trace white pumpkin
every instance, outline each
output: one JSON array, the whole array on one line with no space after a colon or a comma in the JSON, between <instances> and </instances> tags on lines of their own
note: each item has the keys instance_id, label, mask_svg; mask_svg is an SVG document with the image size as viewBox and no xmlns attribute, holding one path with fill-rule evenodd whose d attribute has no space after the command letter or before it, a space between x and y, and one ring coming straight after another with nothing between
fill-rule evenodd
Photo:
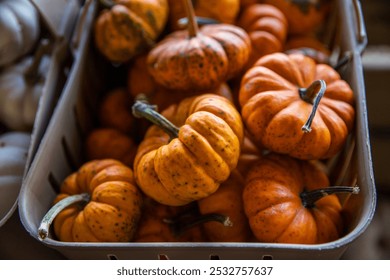
<instances>
[{"instance_id":1,"label":"white pumpkin","mask_svg":"<svg viewBox=\"0 0 390 280\"><path fill-rule=\"evenodd\" d=\"M1 135L0 136L0 227L5 223L15 210L17 206L17 201L24 174L27 159L31 136L29 133L12 131L14 132L7 132Z\"/></svg>"},{"instance_id":2,"label":"white pumpkin","mask_svg":"<svg viewBox=\"0 0 390 280\"><path fill-rule=\"evenodd\" d=\"M0 0L0 7L0 67L10 64L25 55L32 50L38 40L40 33L39 15L37 10L34 5L27 0Z\"/></svg>"},{"instance_id":3,"label":"white pumpkin","mask_svg":"<svg viewBox=\"0 0 390 280\"><path fill-rule=\"evenodd\" d=\"M45 80L50 64L50 57L46 55L48 46L46 45L38 49L34 57L28 56L18 63L4 68L0 73L0 121L4 124L11 130L27 131L31 132L38 108L40 98L44 89Z\"/></svg>"}]
</instances>

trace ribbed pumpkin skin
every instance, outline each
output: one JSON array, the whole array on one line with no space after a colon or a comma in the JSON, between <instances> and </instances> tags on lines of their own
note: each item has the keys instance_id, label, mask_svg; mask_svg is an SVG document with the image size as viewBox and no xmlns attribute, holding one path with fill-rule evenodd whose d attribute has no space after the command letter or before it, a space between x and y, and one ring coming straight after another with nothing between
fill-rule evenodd
<instances>
[{"instance_id":1,"label":"ribbed pumpkin skin","mask_svg":"<svg viewBox=\"0 0 390 280\"><path fill-rule=\"evenodd\" d=\"M255 142L272 151L293 156L300 159L323 159L331 157L340 151L354 125L355 112L354 107L354 94L350 87L333 68L325 64L316 64L314 60L301 54L294 54L288 55L281 53L275 53L263 57L251 68L247 71L242 80L239 96L239 100L242 110L242 117L249 133ZM312 131L308 133L303 132L302 128L311 112L313 105L301 99L298 90L300 88L306 88L316 80L324 80L327 86L326 91L321 101L311 126Z\"/></svg>"},{"instance_id":2,"label":"ribbed pumpkin skin","mask_svg":"<svg viewBox=\"0 0 390 280\"><path fill-rule=\"evenodd\" d=\"M242 70L249 58L251 45L249 38L244 30L236 26L225 24L204 25L199 31L195 37L190 37L187 30L182 30L171 33L161 41L149 52L147 60L149 72L157 83L169 89L182 90L206 90L216 88L222 83L233 77Z\"/></svg>"},{"instance_id":3,"label":"ribbed pumpkin skin","mask_svg":"<svg viewBox=\"0 0 390 280\"><path fill-rule=\"evenodd\" d=\"M84 206L79 205L71 206L60 212L54 221L54 230L57 237L60 241L73 242L126 242L131 240L135 233L141 213L142 199L142 195L135 183L132 170L120 162L115 160L106 159L102 160L95 160L87 162L77 171L71 174L63 181L59 195L55 198L54 204L67 196L82 193L89 193L91 197L90 201Z\"/></svg>"},{"instance_id":4,"label":"ribbed pumpkin skin","mask_svg":"<svg viewBox=\"0 0 390 280\"><path fill-rule=\"evenodd\" d=\"M243 9L238 20L237 25L243 28L249 35L252 45L251 57L248 64L252 65L256 60L265 55L283 51L285 42L287 38L288 28L287 19L281 11L272 5L262 4L252 4Z\"/></svg>"},{"instance_id":5,"label":"ribbed pumpkin skin","mask_svg":"<svg viewBox=\"0 0 390 280\"><path fill-rule=\"evenodd\" d=\"M246 178L246 182L243 194L244 208L254 235L261 242L291 243L302 244L319 244L336 240L341 236L343 229L343 222L341 214L342 207L336 195L329 195L318 200L313 208L307 208L303 206L300 195L303 190L313 190L329 186L329 181L326 174L309 161L303 161L282 155L272 154L259 160L249 172Z\"/></svg>"},{"instance_id":6,"label":"ribbed pumpkin skin","mask_svg":"<svg viewBox=\"0 0 390 280\"><path fill-rule=\"evenodd\" d=\"M173 105L161 113L179 128L178 138L169 141L169 136L156 126L152 126L147 132L144 139L139 145L134 164L135 177L139 186L146 195L163 204L174 206L183 205L207 196L216 191L221 183L229 177L231 171L236 167L240 151L240 147L243 137L243 128L240 115L231 102L225 98L211 93L185 99L177 105Z\"/></svg>"},{"instance_id":7,"label":"ribbed pumpkin skin","mask_svg":"<svg viewBox=\"0 0 390 280\"><path fill-rule=\"evenodd\" d=\"M95 43L100 52L110 61L116 63L123 63L127 62L136 55L145 51L157 38L162 32L168 17L168 5L167 0L114 0L114 6L108 9L103 10L99 15L96 20L94 28L94 35Z\"/></svg>"}]
</instances>

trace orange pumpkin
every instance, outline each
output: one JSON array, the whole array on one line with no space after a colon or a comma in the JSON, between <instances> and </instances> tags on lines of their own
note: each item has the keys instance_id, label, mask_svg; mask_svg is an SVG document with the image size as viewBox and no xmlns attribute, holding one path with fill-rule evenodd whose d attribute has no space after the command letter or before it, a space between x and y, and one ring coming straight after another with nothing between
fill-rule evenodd
<instances>
[{"instance_id":1,"label":"orange pumpkin","mask_svg":"<svg viewBox=\"0 0 390 280\"><path fill-rule=\"evenodd\" d=\"M142 199L142 195L135 183L132 170L120 162L115 160L107 159L95 160L86 162L75 172L66 177L61 186L60 192L54 201L54 206L43 219L39 231L40 237L45 238L48 233L48 227L54 218L54 231L56 236L60 241L73 242L126 242L132 240L134 235L141 215ZM80 200L83 200L86 204L70 205ZM59 213L55 217L56 209Z\"/></svg>"},{"instance_id":2,"label":"orange pumpkin","mask_svg":"<svg viewBox=\"0 0 390 280\"><path fill-rule=\"evenodd\" d=\"M114 0L110 1L101 1L109 4L107 8L101 11L96 20L94 28L94 32L95 44L100 52L110 61L116 63L123 63L127 62L136 55L143 52L154 44L158 37L164 29L168 16L168 5L167 0Z\"/></svg>"},{"instance_id":3,"label":"orange pumpkin","mask_svg":"<svg viewBox=\"0 0 390 280\"><path fill-rule=\"evenodd\" d=\"M334 241L342 236L344 228L344 222L342 218L342 207L336 193L356 193L359 189L355 187L329 187L329 180L325 173L310 161L304 161L278 154L269 154L257 162L248 173L243 194L243 201L245 212L248 218L251 229L256 238L261 242L293 243L302 244L319 244Z\"/></svg>"},{"instance_id":4,"label":"orange pumpkin","mask_svg":"<svg viewBox=\"0 0 390 280\"><path fill-rule=\"evenodd\" d=\"M290 36L287 41L285 45L285 53L291 53L296 52L301 53L314 59L318 63L323 63L330 64L329 58L330 59L331 52L329 48L315 36L309 35L299 35L297 36Z\"/></svg>"},{"instance_id":5,"label":"orange pumpkin","mask_svg":"<svg viewBox=\"0 0 390 280\"><path fill-rule=\"evenodd\" d=\"M192 2L196 16L214 19L221 23L234 24L236 18L239 12L240 6L240 0L192 0ZM169 18L171 30L176 30L180 29L180 25L178 23L179 19L186 17L186 10L184 5L182 1L174 0L168 0L169 6Z\"/></svg>"},{"instance_id":6,"label":"orange pumpkin","mask_svg":"<svg viewBox=\"0 0 390 280\"><path fill-rule=\"evenodd\" d=\"M240 114L231 102L225 98L214 94L204 94L199 96L188 98L177 104L171 106L161 113L167 118L162 118L146 104L138 102L133 106L133 110L137 115L156 118L158 124L149 128L144 139L139 145L134 164L134 169L136 180L139 186L146 195L163 204L174 206L183 205L208 196L216 191L221 183L229 177L231 171L236 168L243 136L243 127ZM160 125L166 132L159 127Z\"/></svg>"},{"instance_id":7,"label":"orange pumpkin","mask_svg":"<svg viewBox=\"0 0 390 280\"><path fill-rule=\"evenodd\" d=\"M127 81L127 88L134 99L141 93L145 95L149 103L156 105L159 111L162 111L171 105L179 102L188 97L210 92L223 96L233 101L232 93L229 86L225 83L220 84L217 88L208 90L196 91L192 90L188 91L170 90L156 83L147 70L147 55L141 55L134 59L134 62L128 70Z\"/></svg>"},{"instance_id":8,"label":"orange pumpkin","mask_svg":"<svg viewBox=\"0 0 390 280\"><path fill-rule=\"evenodd\" d=\"M250 230L247 218L244 212L243 205L242 194L245 182L244 179L238 171L234 170L226 181L222 183L216 192L207 197L197 201L200 213L203 215L215 213L228 217L232 225L230 226L226 226L222 223L215 221L210 221L202 224L205 234L210 242L245 242L249 240L251 236L251 230Z\"/></svg>"},{"instance_id":9,"label":"orange pumpkin","mask_svg":"<svg viewBox=\"0 0 390 280\"><path fill-rule=\"evenodd\" d=\"M285 15L288 21L290 34L303 34L314 33L318 31L323 27L329 13L332 1L326 0L302 0L298 1L294 0L261 0L262 3L269 4L274 6L281 10Z\"/></svg>"},{"instance_id":10,"label":"orange pumpkin","mask_svg":"<svg viewBox=\"0 0 390 280\"><path fill-rule=\"evenodd\" d=\"M291 54L275 53L263 57L251 68L247 71L242 80L239 96L243 120L251 137L257 143L269 150L303 159L324 159L333 156L339 152L343 146L354 125L355 112L354 107L354 94L350 87L333 68L325 64L316 64L314 60L301 54Z\"/></svg>"},{"instance_id":11,"label":"orange pumpkin","mask_svg":"<svg viewBox=\"0 0 390 280\"><path fill-rule=\"evenodd\" d=\"M283 51L288 31L288 26L287 19L281 11L272 5L262 4L252 4L243 9L237 22L237 25L243 28L249 35L252 45L251 57L248 63L250 67L258 58L271 53Z\"/></svg>"},{"instance_id":12,"label":"orange pumpkin","mask_svg":"<svg viewBox=\"0 0 390 280\"><path fill-rule=\"evenodd\" d=\"M184 219L188 218L186 212L190 212L193 205L179 206L169 206L161 204L149 198L145 198L145 201L140 223L134 238L133 242L201 242L206 240L200 226L194 226L182 230L179 228L175 228L174 222L179 223L182 221L176 221L181 215Z\"/></svg>"},{"instance_id":13,"label":"orange pumpkin","mask_svg":"<svg viewBox=\"0 0 390 280\"><path fill-rule=\"evenodd\" d=\"M188 30L182 30L173 32L168 35L161 41L149 52L147 61L149 72L157 83L169 89L182 90L192 90L196 91L205 90L209 90L217 87L222 83L230 79L239 73L248 61L251 46L249 38L247 34L243 29L233 25L225 24L215 24L202 26L199 31L195 18L193 9L190 0L184 0L187 6L189 19Z\"/></svg>"},{"instance_id":14,"label":"orange pumpkin","mask_svg":"<svg viewBox=\"0 0 390 280\"><path fill-rule=\"evenodd\" d=\"M133 139L127 135L116 129L112 128L94 128L88 135L85 141L85 148L87 160L91 160L100 159L110 158L115 159L120 161L126 165L132 167L136 152L137 146Z\"/></svg>"},{"instance_id":15,"label":"orange pumpkin","mask_svg":"<svg viewBox=\"0 0 390 280\"><path fill-rule=\"evenodd\" d=\"M134 129L134 124L135 120L131 112L131 108L133 100L129 94L124 87L119 87L110 90L106 93L101 101L98 114L100 125L104 127L114 128L126 134L131 134Z\"/></svg>"}]
</instances>

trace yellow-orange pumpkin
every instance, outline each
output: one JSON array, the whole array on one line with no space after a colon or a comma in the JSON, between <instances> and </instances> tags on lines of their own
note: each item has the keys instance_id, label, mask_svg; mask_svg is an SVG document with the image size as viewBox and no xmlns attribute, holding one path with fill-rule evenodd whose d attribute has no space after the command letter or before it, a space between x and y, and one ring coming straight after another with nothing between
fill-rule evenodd
<instances>
[{"instance_id":1,"label":"yellow-orange pumpkin","mask_svg":"<svg viewBox=\"0 0 390 280\"><path fill-rule=\"evenodd\" d=\"M145 194L163 204L174 206L187 204L195 200L206 197L216 191L221 183L229 177L231 171L236 167L240 153L240 147L243 137L243 127L240 114L228 99L214 94L204 94L199 96L187 98L178 104L171 106L161 113L172 123L165 124L165 128L169 131L170 135L154 124L147 132L144 139L139 145L134 164L134 170L137 183ZM139 108L132 107L139 114L148 111L148 107L140 106L136 103Z\"/></svg>"}]
</instances>

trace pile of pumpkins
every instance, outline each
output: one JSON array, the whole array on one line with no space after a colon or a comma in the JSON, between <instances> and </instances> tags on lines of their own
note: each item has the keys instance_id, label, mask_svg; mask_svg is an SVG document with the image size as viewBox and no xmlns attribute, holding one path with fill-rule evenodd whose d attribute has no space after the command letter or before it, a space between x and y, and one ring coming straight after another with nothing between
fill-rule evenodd
<instances>
[{"instance_id":1,"label":"pile of pumpkins","mask_svg":"<svg viewBox=\"0 0 390 280\"><path fill-rule=\"evenodd\" d=\"M354 126L355 115L353 91L328 62L330 51L319 38L332 6L332 1L242 0L179 0L103 0L93 30L94 43L100 54L100 58L124 67L126 78L122 86L112 88L101 98L97 117L99 125L93 129L85 140L86 162L64 180L51 210L43 219L39 232L41 238L46 238L53 222L54 238L66 242L267 242L316 244L334 241L345 234L342 206L336 193L356 194L359 189L353 186L332 186L324 162L341 152Z\"/></svg>"},{"instance_id":2,"label":"pile of pumpkins","mask_svg":"<svg viewBox=\"0 0 390 280\"><path fill-rule=\"evenodd\" d=\"M49 45L47 41L41 41L42 29L40 23L40 16L34 5L29 0L0 0L0 123L0 226L6 222L17 206L17 199L23 178L33 126L44 84L44 78L47 73L50 59L48 55Z\"/></svg>"}]
</instances>

